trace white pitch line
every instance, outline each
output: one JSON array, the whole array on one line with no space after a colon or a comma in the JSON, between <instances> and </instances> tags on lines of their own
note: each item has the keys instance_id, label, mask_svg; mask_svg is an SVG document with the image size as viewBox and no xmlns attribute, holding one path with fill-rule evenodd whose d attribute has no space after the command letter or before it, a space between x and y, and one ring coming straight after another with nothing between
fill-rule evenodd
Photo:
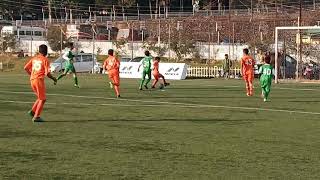
<instances>
[{"instance_id":1,"label":"white pitch line","mask_svg":"<svg viewBox=\"0 0 320 180\"><path fill-rule=\"evenodd\" d=\"M166 107L171 106L173 105L167 104L156 105L154 104L142 104L137 105L127 104L117 104L99 103L67 103L63 102L59 103L47 102L44 104L53 105L67 105L84 106L98 106L96 105L103 106L110 106L127 107L159 107L163 106ZM0 103L9 103L26 104L32 104L35 102L27 101L20 101L4 100L0 100ZM185 105L187 106L178 106L181 107L195 107L193 106L189 106Z\"/></svg>"},{"instance_id":2,"label":"white pitch line","mask_svg":"<svg viewBox=\"0 0 320 180\"><path fill-rule=\"evenodd\" d=\"M64 104L72 105L81 105L79 104L90 106L94 105L111 106L128 106L130 107L135 106L139 107L140 106L157 107L160 104L164 106L166 105L170 107L175 106L175 107L196 108L215 108L228 109L249 110L260 111L277 112L292 113L301 114L320 115L320 112L316 112L302 111L295 110L275 109L260 108L252 107L246 107L232 106L212 105L197 104L185 103L170 102L162 101L150 101L138 100L128 99L108 98L103 97L87 96L68 95L64 94L48 94L46 95L59 96L63 96L81 98L89 98L100 99L117 100L146 103L156 103L152 105L130 105L110 104L103 104L83 103L66 103ZM25 94L31 94L28 92L8 92L6 93ZM62 104L64 103L52 103L55 104ZM11 101L6 101L7 103Z\"/></svg>"},{"instance_id":3,"label":"white pitch line","mask_svg":"<svg viewBox=\"0 0 320 180\"><path fill-rule=\"evenodd\" d=\"M307 88L309 89L303 88L286 88L282 87L284 88L278 87L273 87L272 89L288 90L299 91L320 91L320 87L319 89L315 89ZM203 86L211 87L215 87L230 88L241 88L245 86L235 86L237 85L233 86L227 86L211 85L205 85Z\"/></svg>"},{"instance_id":4,"label":"white pitch line","mask_svg":"<svg viewBox=\"0 0 320 180\"><path fill-rule=\"evenodd\" d=\"M205 85L203 86L213 87L217 87L230 88L239 88L243 86L232 85L234 86L231 85L229 86L225 86L213 85Z\"/></svg>"},{"instance_id":5,"label":"white pitch line","mask_svg":"<svg viewBox=\"0 0 320 180\"><path fill-rule=\"evenodd\" d=\"M293 88L276 88L274 89L288 90L301 91L320 91L320 87L319 89L307 89Z\"/></svg>"}]
</instances>

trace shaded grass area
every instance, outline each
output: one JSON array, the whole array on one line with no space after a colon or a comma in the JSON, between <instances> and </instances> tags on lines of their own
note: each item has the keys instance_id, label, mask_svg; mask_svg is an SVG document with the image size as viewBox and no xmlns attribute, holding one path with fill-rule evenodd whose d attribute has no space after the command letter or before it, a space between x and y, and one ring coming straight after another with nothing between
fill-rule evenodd
<instances>
[{"instance_id":1,"label":"shaded grass area","mask_svg":"<svg viewBox=\"0 0 320 180\"><path fill-rule=\"evenodd\" d=\"M311 112L319 112L320 98L318 85L290 84L274 85L271 96L271 102L263 103L259 95L258 83L256 86L256 95L251 98L245 97L242 81L198 80L175 81L164 91L137 91L138 80L122 80L122 100L114 99L113 91L107 88L106 76L97 76L79 75L81 89L73 89L71 76L65 78L55 87L48 79L47 83L48 103L45 107L43 117L47 122L34 125L26 114L35 98L30 89L27 77L23 75L0 73L0 177L11 179L317 179L320 175L320 156L319 151L320 115L259 110L231 109L213 106L251 107ZM305 88L314 89L310 91L300 90ZM195 107L198 105L208 105L208 107Z\"/></svg>"}]
</instances>

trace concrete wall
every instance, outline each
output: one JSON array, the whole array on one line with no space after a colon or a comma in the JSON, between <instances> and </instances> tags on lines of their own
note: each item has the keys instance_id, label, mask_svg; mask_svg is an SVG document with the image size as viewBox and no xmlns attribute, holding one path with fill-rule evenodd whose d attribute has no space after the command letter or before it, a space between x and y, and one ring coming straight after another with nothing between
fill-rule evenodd
<instances>
[{"instance_id":1,"label":"concrete wall","mask_svg":"<svg viewBox=\"0 0 320 180\"><path fill-rule=\"evenodd\" d=\"M218 45L210 44L196 44L197 47L200 53L201 58L206 59L211 59L220 60L224 59L224 54L229 54L229 57L233 60L239 60L242 55L242 49L248 47L245 45L232 45L224 44ZM93 41L76 41L75 43L77 48L79 52L82 51L86 53L93 53L91 52L97 53L99 49L101 55L106 55L109 48L116 49L115 45L111 42L105 41L99 41L95 42L93 50ZM42 44L48 45L48 41L40 41L22 40L17 43L17 47L16 51L22 50L29 55L34 55L38 50L38 46ZM131 43L127 43L122 49L117 49L118 53L125 57L133 57L144 56L144 51L142 43L133 43L133 50L131 47ZM169 57L175 58L175 53L168 50L164 56ZM60 52L53 52L49 45L49 54L58 53ZM191 58L191 55L190 55L185 58Z\"/></svg>"}]
</instances>

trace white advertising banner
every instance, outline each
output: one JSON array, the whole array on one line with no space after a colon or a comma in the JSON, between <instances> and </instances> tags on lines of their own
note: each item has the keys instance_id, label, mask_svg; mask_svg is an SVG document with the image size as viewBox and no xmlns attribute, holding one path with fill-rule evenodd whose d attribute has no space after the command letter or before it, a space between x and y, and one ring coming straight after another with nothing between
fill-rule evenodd
<instances>
[{"instance_id":1,"label":"white advertising banner","mask_svg":"<svg viewBox=\"0 0 320 180\"><path fill-rule=\"evenodd\" d=\"M181 80L186 78L187 74L187 65L184 63L159 63L159 70L162 75L164 75L166 79L177 80ZM140 63L138 62L121 62L120 65L120 77L123 78L141 78L142 76L142 72L143 68L141 65L139 73L138 70Z\"/></svg>"}]
</instances>

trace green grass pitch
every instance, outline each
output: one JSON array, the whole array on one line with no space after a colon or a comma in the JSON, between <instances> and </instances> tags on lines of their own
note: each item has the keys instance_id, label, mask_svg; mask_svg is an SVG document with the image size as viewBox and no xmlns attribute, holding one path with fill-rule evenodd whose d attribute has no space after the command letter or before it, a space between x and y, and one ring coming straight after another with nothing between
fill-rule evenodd
<instances>
[{"instance_id":1,"label":"green grass pitch","mask_svg":"<svg viewBox=\"0 0 320 180\"><path fill-rule=\"evenodd\" d=\"M47 122L34 124L27 113L36 97L32 94L27 75L20 74L0 73L0 179L125 179L129 180L152 179L178 180L183 179L254 179L320 179L320 86L315 84L286 84L274 85L271 94L271 102L264 103L260 97L260 90L255 83L255 97L246 97L242 80L194 80L172 81L170 86L163 91L157 90L138 91L138 80L123 79L121 87L122 99L115 99L113 91L108 88L107 77L102 75L79 75L80 89L73 88L72 77L68 76L58 82L57 87L47 78L47 101L42 116Z\"/></svg>"}]
</instances>

